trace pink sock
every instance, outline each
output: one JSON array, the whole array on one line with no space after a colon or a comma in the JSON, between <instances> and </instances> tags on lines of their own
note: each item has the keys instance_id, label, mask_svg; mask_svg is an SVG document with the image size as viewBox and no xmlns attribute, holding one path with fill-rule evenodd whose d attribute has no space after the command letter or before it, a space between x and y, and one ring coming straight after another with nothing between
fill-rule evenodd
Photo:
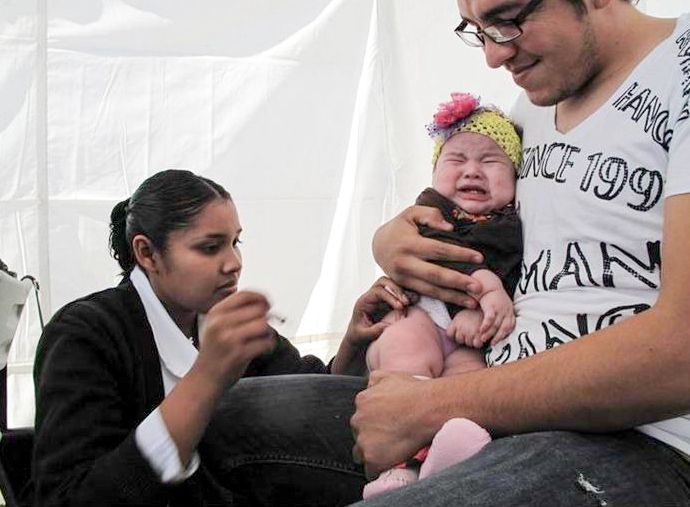
<instances>
[{"instance_id":1,"label":"pink sock","mask_svg":"<svg viewBox=\"0 0 690 507\"><path fill-rule=\"evenodd\" d=\"M381 473L378 478L366 484L363 490L363 499L367 499L373 496L411 484L418 480L418 473L416 469L405 467L396 467Z\"/></svg>"},{"instance_id":2,"label":"pink sock","mask_svg":"<svg viewBox=\"0 0 690 507\"><path fill-rule=\"evenodd\" d=\"M452 465L464 461L478 452L492 440L487 431L475 423L465 418L455 418L447 421L435 436L429 449L427 457L420 469L419 480L446 469Z\"/></svg>"}]
</instances>

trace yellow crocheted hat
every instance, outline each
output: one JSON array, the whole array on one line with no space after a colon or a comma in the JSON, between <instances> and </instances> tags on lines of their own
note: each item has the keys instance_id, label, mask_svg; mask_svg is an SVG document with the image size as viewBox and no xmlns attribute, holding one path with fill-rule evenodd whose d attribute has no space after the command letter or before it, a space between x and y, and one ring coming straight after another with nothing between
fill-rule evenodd
<instances>
[{"instance_id":1,"label":"yellow crocheted hat","mask_svg":"<svg viewBox=\"0 0 690 507\"><path fill-rule=\"evenodd\" d=\"M430 136L434 141L434 149L432 157L432 166L435 167L443 146L447 140L456 134L464 132L470 132L482 134L492 139L507 154L517 172L522 162L522 144L519 129L509 118L498 109L492 106L480 106L479 98L467 93L452 93L450 102L440 104L432 122L426 127Z\"/></svg>"}]
</instances>

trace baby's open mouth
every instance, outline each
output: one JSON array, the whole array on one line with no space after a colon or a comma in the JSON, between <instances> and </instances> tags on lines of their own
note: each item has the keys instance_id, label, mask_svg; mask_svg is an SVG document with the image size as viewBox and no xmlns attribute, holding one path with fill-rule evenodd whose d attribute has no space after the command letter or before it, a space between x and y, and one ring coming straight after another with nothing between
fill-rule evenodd
<instances>
[{"instance_id":1,"label":"baby's open mouth","mask_svg":"<svg viewBox=\"0 0 690 507\"><path fill-rule=\"evenodd\" d=\"M459 188L459 191L465 193L481 194L485 194L486 192L484 189L478 186L471 185L467 185Z\"/></svg>"}]
</instances>

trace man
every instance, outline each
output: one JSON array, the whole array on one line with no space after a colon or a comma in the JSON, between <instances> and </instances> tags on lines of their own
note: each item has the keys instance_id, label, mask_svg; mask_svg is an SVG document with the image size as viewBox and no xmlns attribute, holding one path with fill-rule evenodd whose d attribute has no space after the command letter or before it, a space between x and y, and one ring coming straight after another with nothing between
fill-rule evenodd
<instances>
[{"instance_id":1,"label":"man","mask_svg":"<svg viewBox=\"0 0 690 507\"><path fill-rule=\"evenodd\" d=\"M354 452L371 476L406 459L425 446L448 418L466 417L489 429L495 440L477 456L434 477L367 501L363 505L492 505L690 505L690 325L690 266L686 254L690 249L690 107L690 15L674 20L653 18L641 13L627 0L457 0L462 20L456 31L465 42L483 48L489 67L505 67L524 92L513 113L524 129L524 164L519 176L517 196L525 242L522 276L515 294L516 328L507 339L486 351L488 369L424 382L396 372L372 374L369 389L358 394L352 424L356 440ZM477 253L419 237L417 224L447 227L432 208L410 207L378 231L374 243L374 256L390 277L408 288L448 301L473 307L472 293L480 293L471 278L428 262L438 259L476 260Z\"/></svg>"}]
</instances>

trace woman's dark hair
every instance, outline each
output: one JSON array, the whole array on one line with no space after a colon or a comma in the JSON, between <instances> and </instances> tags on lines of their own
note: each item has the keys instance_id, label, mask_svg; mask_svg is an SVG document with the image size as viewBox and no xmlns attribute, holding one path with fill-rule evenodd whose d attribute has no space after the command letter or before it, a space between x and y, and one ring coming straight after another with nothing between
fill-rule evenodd
<instances>
[{"instance_id":1,"label":"woman's dark hair","mask_svg":"<svg viewBox=\"0 0 690 507\"><path fill-rule=\"evenodd\" d=\"M131 246L132 238L139 234L146 236L158 251L165 252L169 235L173 231L186 228L207 204L217 199L231 200L230 194L220 185L208 179L186 170L169 169L155 174L144 181L136 190L131 197L115 205L111 213L110 236L110 248L112 256L116 259L123 270L123 274L128 274L135 267L136 263Z\"/></svg>"}]
</instances>

